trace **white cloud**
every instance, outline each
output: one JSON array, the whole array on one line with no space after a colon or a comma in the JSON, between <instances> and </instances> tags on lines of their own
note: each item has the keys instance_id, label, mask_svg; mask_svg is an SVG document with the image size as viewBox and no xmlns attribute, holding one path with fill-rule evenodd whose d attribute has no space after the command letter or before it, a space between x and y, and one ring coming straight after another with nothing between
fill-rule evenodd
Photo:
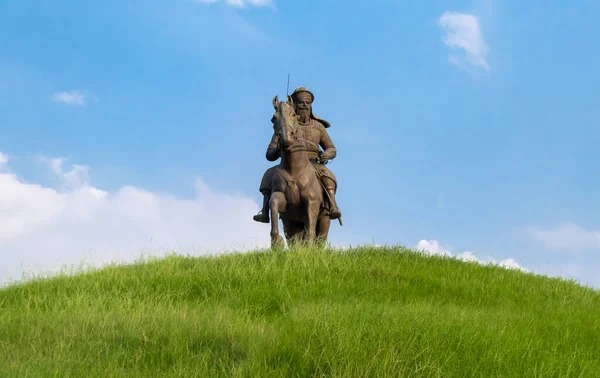
<instances>
[{"instance_id":1,"label":"white cloud","mask_svg":"<svg viewBox=\"0 0 600 378\"><path fill-rule=\"evenodd\" d=\"M88 187L90 184L89 171L89 167L73 164L69 172L64 172L63 167L65 160L64 158L55 158L49 159L42 156L39 160L50 168L51 172L55 174L60 180L63 189L75 189L83 187Z\"/></svg>"},{"instance_id":2,"label":"white cloud","mask_svg":"<svg viewBox=\"0 0 600 378\"><path fill-rule=\"evenodd\" d=\"M0 167L1 167L7 164L8 161L8 157L4 154L0 152Z\"/></svg>"},{"instance_id":3,"label":"white cloud","mask_svg":"<svg viewBox=\"0 0 600 378\"><path fill-rule=\"evenodd\" d=\"M252 218L260 206L250 198L219 193L210 189L200 178L195 181L195 197L190 199L180 198L171 195L152 192L132 186L125 186L114 192L108 192L91 186L87 167L74 165L68 170L63 170L63 159L45 159L51 170L63 182L63 190L25 182L11 171L0 173L0 258L0 284L13 279L20 279L23 272L53 272L66 265L77 265L84 263L89 266L99 266L111 262L125 262L135 260L144 252L158 256L172 252L198 254L269 247L269 230L267 225L254 222Z\"/></svg>"},{"instance_id":4,"label":"white cloud","mask_svg":"<svg viewBox=\"0 0 600 378\"><path fill-rule=\"evenodd\" d=\"M245 5L258 6L258 7L263 6L268 6L272 5L273 1L271 0L223 0L228 5L239 7L244 7ZM219 0L196 0L197 3L211 4L221 1Z\"/></svg>"},{"instance_id":5,"label":"white cloud","mask_svg":"<svg viewBox=\"0 0 600 378\"><path fill-rule=\"evenodd\" d=\"M537 226L527 227L526 231L533 240L543 243L549 248L566 252L576 252L587 249L600 249L600 231L587 230L574 223L571 222L558 225L552 228L545 228Z\"/></svg>"},{"instance_id":6,"label":"white cloud","mask_svg":"<svg viewBox=\"0 0 600 378\"><path fill-rule=\"evenodd\" d=\"M452 253L447 249L440 245L438 241L434 240L430 241L426 240L421 240L414 249L430 255L452 257L467 262L474 262L483 265L494 265L510 269L520 270L524 272L529 272L531 271L522 267L513 259L505 259L500 261L493 259L484 260L480 259L471 252L469 251L462 252L454 257Z\"/></svg>"},{"instance_id":7,"label":"white cloud","mask_svg":"<svg viewBox=\"0 0 600 378\"><path fill-rule=\"evenodd\" d=\"M438 241L434 240L430 241L426 240L422 240L417 244L416 249L426 252L431 255L444 256L452 256L452 254L446 249L442 247Z\"/></svg>"},{"instance_id":8,"label":"white cloud","mask_svg":"<svg viewBox=\"0 0 600 378\"><path fill-rule=\"evenodd\" d=\"M68 92L57 92L51 95L51 99L56 102L65 104L69 105L84 106L86 105L86 95L77 90L73 90Z\"/></svg>"},{"instance_id":9,"label":"white cloud","mask_svg":"<svg viewBox=\"0 0 600 378\"><path fill-rule=\"evenodd\" d=\"M452 53L449 57L450 62L460 66L465 64L465 61L475 66L479 66L489 71L490 69L487 60L487 56L489 49L484 39L477 17L472 15L454 12L445 12L438 20L440 27L443 28L446 34L443 40L446 45L452 50L463 50L464 54L464 58Z\"/></svg>"}]
</instances>

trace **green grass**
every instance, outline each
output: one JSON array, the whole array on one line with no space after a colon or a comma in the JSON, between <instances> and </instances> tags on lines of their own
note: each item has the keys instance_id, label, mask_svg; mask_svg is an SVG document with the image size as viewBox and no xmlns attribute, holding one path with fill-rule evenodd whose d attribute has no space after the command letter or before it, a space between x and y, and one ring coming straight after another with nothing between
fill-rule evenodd
<instances>
[{"instance_id":1,"label":"green grass","mask_svg":"<svg viewBox=\"0 0 600 378\"><path fill-rule=\"evenodd\" d=\"M439 257L429 257L401 248L362 248L343 251L300 250L227 255L207 258L169 257L165 259L13 285L0 291L0 377L11 377L114 377L133 376L348 377L600 377L600 292L566 281Z\"/></svg>"}]
</instances>

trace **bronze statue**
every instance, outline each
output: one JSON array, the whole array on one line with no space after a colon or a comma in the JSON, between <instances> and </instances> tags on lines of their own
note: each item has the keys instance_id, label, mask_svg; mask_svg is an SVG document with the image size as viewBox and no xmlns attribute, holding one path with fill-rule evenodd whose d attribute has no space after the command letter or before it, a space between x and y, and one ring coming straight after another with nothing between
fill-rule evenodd
<instances>
[{"instance_id":1,"label":"bronze statue","mask_svg":"<svg viewBox=\"0 0 600 378\"><path fill-rule=\"evenodd\" d=\"M327 239L331 219L338 219L341 225L341 212L338 207L335 198L337 183L335 176L324 164L336 157L336 149L326 130L330 126L328 122L317 117L312 113L313 94L304 87L298 87L286 102L279 102L276 96L273 100L275 113L272 119L274 133L266 153L267 160L273 161L281 157L281 163L267 170L264 175L259 189L263 195L263 208L253 219L258 222L271 223L272 245L281 244L278 227L278 215L281 214L286 237L290 243L302 238L312 242L317 238L323 241ZM323 147L323 151L319 151L319 146Z\"/></svg>"}]
</instances>

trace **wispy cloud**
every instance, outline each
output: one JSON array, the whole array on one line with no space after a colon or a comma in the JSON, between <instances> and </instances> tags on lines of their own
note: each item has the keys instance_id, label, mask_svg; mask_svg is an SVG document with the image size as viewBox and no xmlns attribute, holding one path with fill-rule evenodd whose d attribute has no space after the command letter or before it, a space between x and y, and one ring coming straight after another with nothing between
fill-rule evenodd
<instances>
[{"instance_id":1,"label":"wispy cloud","mask_svg":"<svg viewBox=\"0 0 600 378\"><path fill-rule=\"evenodd\" d=\"M550 228L546 228L538 226L534 226L526 227L525 230L532 239L543 244L547 247L558 251L572 253L578 252L584 250L596 249L600 250L600 231L590 230L584 228L572 222L567 222Z\"/></svg>"},{"instance_id":2,"label":"wispy cloud","mask_svg":"<svg viewBox=\"0 0 600 378\"><path fill-rule=\"evenodd\" d=\"M86 98L87 96L78 90L73 90L68 92L57 92L51 95L51 99L56 102L65 104L69 105L80 106L86 106Z\"/></svg>"},{"instance_id":3,"label":"wispy cloud","mask_svg":"<svg viewBox=\"0 0 600 378\"><path fill-rule=\"evenodd\" d=\"M490 70L487 60L489 49L484 39L478 19L473 15L454 12L445 12L438 20L439 25L446 33L443 39L444 43L453 51L449 57L449 61L454 64L461 66L468 64L481 67L488 71ZM464 56L455 53L456 50L462 50Z\"/></svg>"},{"instance_id":4,"label":"wispy cloud","mask_svg":"<svg viewBox=\"0 0 600 378\"><path fill-rule=\"evenodd\" d=\"M256 6L260 7L263 6L270 6L273 4L273 0L223 0L227 5L229 5L242 8L247 5ZM211 4L216 3L222 0L195 0L196 3Z\"/></svg>"},{"instance_id":5,"label":"wispy cloud","mask_svg":"<svg viewBox=\"0 0 600 378\"><path fill-rule=\"evenodd\" d=\"M92 185L88 167L79 165L66 165L65 159L46 158L43 162L62 185L60 189L25 181L9 169L0 171L0 210L0 249L2 256L0 267L0 286L11 279L19 279L22 273L53 272L70 265L100 266L110 262L129 262L139 258L142 253L158 256L175 251L180 253L201 254L267 247L269 243L268 228L251 220L259 206L251 197L231 195L214 191L199 178L194 182L195 194L194 198L182 198L126 185L115 191L105 191Z\"/></svg>"},{"instance_id":6,"label":"wispy cloud","mask_svg":"<svg viewBox=\"0 0 600 378\"><path fill-rule=\"evenodd\" d=\"M431 255L453 257L460 260L468 262L474 262L483 265L493 265L503 267L509 269L514 269L526 272L530 272L530 270L526 269L521 266L512 258L501 260L490 259L484 260L480 259L470 251L465 251L455 256L449 250L444 247L436 240L421 240L414 249Z\"/></svg>"},{"instance_id":7,"label":"wispy cloud","mask_svg":"<svg viewBox=\"0 0 600 378\"><path fill-rule=\"evenodd\" d=\"M8 156L0 152L0 167L1 167L7 164L8 160Z\"/></svg>"},{"instance_id":8,"label":"wispy cloud","mask_svg":"<svg viewBox=\"0 0 600 378\"><path fill-rule=\"evenodd\" d=\"M40 157L39 161L47 166L51 171L59 180L63 190L71 190L85 187L89 187L90 183L89 171L89 167L75 164L73 164L68 172L65 172L63 166L66 160L65 158L52 158Z\"/></svg>"}]
</instances>

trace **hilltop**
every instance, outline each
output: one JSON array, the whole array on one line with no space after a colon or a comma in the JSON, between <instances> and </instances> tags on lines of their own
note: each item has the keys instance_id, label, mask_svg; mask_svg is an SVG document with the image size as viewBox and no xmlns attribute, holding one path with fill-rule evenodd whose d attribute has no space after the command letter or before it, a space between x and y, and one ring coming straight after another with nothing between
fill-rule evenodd
<instances>
[{"instance_id":1,"label":"hilltop","mask_svg":"<svg viewBox=\"0 0 600 378\"><path fill-rule=\"evenodd\" d=\"M600 370L600 292L567 281L441 257L430 257L401 247L385 248L364 247L343 251L301 249L290 251L264 251L197 258L177 256L125 266L113 266L95 271L28 282L0 290L0 376L247 376L275 377L307 376L368 377L372 376L433 377L541 377L550 376L597 377Z\"/></svg>"}]
</instances>

